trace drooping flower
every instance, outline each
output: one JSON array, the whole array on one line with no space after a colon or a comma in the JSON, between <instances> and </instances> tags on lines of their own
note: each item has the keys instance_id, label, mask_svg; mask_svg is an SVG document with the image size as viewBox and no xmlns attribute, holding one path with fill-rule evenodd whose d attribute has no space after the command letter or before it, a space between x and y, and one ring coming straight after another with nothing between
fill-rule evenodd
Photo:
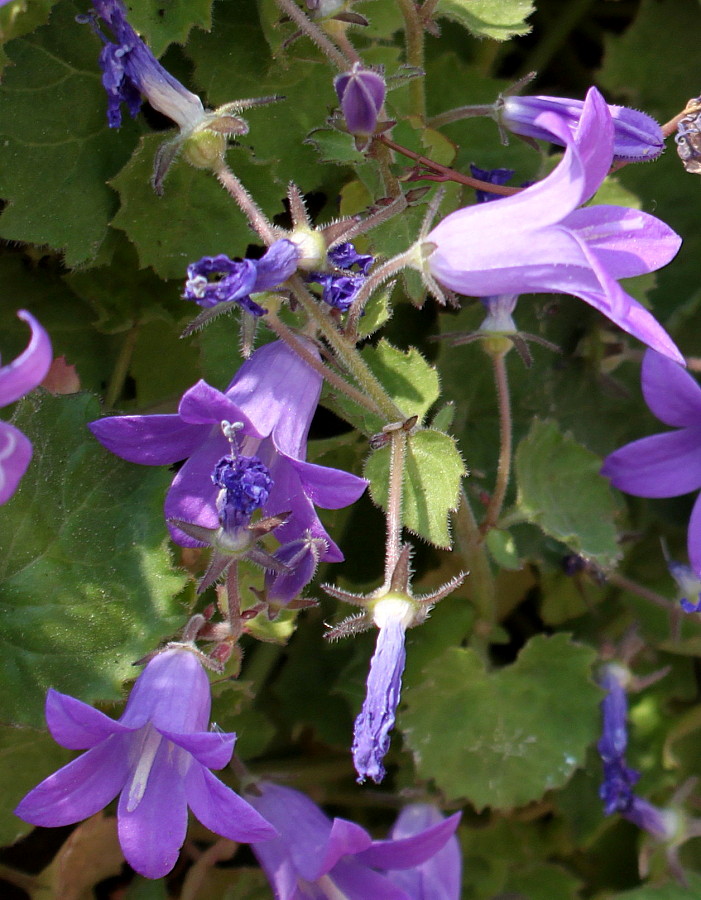
<instances>
[{"instance_id":1,"label":"drooping flower","mask_svg":"<svg viewBox=\"0 0 701 900\"><path fill-rule=\"evenodd\" d=\"M266 310L250 298L250 294L273 289L290 277L297 268L298 250L291 241L283 239L275 242L259 260L245 259L236 261L223 254L212 257L205 257L187 267L187 277L183 297L205 308L210 308L224 302L236 302L253 316L265 315ZM210 276L219 276L212 280Z\"/></svg>"},{"instance_id":2,"label":"drooping flower","mask_svg":"<svg viewBox=\"0 0 701 900\"><path fill-rule=\"evenodd\" d=\"M290 512L286 522L276 529L276 537L283 543L311 534L327 543L326 561L342 561L342 553L324 530L313 505L334 509L353 503L366 488L366 481L350 473L305 462L307 435L321 390L321 376L280 341L260 347L241 367L224 393L201 381L184 393L177 414L109 417L90 424L93 434L111 451L130 461L150 465L166 465L188 459L175 477L165 501L165 519L175 519L213 530L220 526L216 501L219 491L211 477L216 464L231 448L221 429L221 422L242 423L238 434L240 455L256 456L267 468L274 483L261 512L267 517ZM172 539L184 546L198 546L202 543L170 524Z\"/></svg>"},{"instance_id":3,"label":"drooping flower","mask_svg":"<svg viewBox=\"0 0 701 900\"><path fill-rule=\"evenodd\" d=\"M45 330L29 312L21 309L16 315L28 324L31 330L31 339L26 349L12 362L5 366L0 367L0 407L15 402L42 382L52 364L52 349L49 337ZM4 504L14 493L31 460L32 454L32 445L28 438L12 425L5 422L0 422L0 504Z\"/></svg>"},{"instance_id":4,"label":"drooping flower","mask_svg":"<svg viewBox=\"0 0 701 900\"><path fill-rule=\"evenodd\" d=\"M386 872L387 878L404 891L413 900L461 900L461 873L462 865L460 847L456 836L452 835L443 847L426 861L408 869L395 869ZM400 840L408 838L427 830L443 821L443 814L434 805L417 803L406 807L401 811L389 835L390 840Z\"/></svg>"},{"instance_id":5,"label":"drooping flower","mask_svg":"<svg viewBox=\"0 0 701 900\"><path fill-rule=\"evenodd\" d=\"M364 142L375 132L378 116L383 105L386 92L384 77L372 70L364 67L357 61L350 71L337 76L334 80L334 86L339 99L348 131Z\"/></svg>"},{"instance_id":6,"label":"drooping flower","mask_svg":"<svg viewBox=\"0 0 701 900\"><path fill-rule=\"evenodd\" d=\"M550 129L547 117L543 118L543 113L556 113L574 135L583 114L584 101L574 99L548 96L520 96L510 95L502 98L497 105L497 120L513 133L563 145L561 131ZM608 104L608 108L613 124L613 160L641 161L655 159L663 152L665 145L661 126L647 114L631 108Z\"/></svg>"},{"instance_id":7,"label":"drooping flower","mask_svg":"<svg viewBox=\"0 0 701 900\"><path fill-rule=\"evenodd\" d=\"M220 769L229 763L236 735L208 731L211 704L209 680L194 651L180 644L165 650L151 660L136 681L122 716L116 721L75 698L50 690L46 702L47 724L55 740L65 748L88 751L46 779L26 795L14 812L29 823L52 828L78 822L95 814L120 794L117 814L119 840L127 862L138 872L148 878L163 878L175 864L186 835L188 806L206 828L233 841L264 841L276 836L276 830L253 807L211 774L210 769Z\"/></svg>"},{"instance_id":8,"label":"drooping flower","mask_svg":"<svg viewBox=\"0 0 701 900\"><path fill-rule=\"evenodd\" d=\"M289 788L263 782L256 785L256 792L247 794L249 801L279 832L279 838L261 844L253 843L252 848L274 889L277 900L318 900L322 897L342 897L347 900L415 900L422 895L409 892L395 883L392 876L399 870L413 870L435 857L450 841L460 820L460 814L429 823L421 829L409 830L403 825L404 834L375 842L364 828L348 820L336 818L332 821L305 795Z\"/></svg>"},{"instance_id":9,"label":"drooping flower","mask_svg":"<svg viewBox=\"0 0 701 900\"><path fill-rule=\"evenodd\" d=\"M497 203L476 204L451 213L427 234L419 248L422 259L418 261L431 287L439 293L436 283L456 292L476 297L540 292L572 294L588 302L627 332L674 360L684 361L672 340L651 314L619 286L618 279L652 272L669 262L679 249L680 237L665 224L654 217L634 209L600 205L577 209L595 193L609 170L613 156L613 120L601 95L593 87L588 94L574 135L562 118L551 112L542 113L539 120L560 137L567 148L562 161L547 178Z\"/></svg>"},{"instance_id":10,"label":"drooping flower","mask_svg":"<svg viewBox=\"0 0 701 900\"><path fill-rule=\"evenodd\" d=\"M645 354L642 366L642 388L645 401L656 417L676 430L658 434L635 441L617 450L606 458L601 471L617 488L633 495L650 498L667 498L689 493L701 488L701 388L683 368L660 354L650 351ZM688 552L691 565L696 574L701 578L701 499L697 499L690 518L688 533Z\"/></svg>"},{"instance_id":11,"label":"drooping flower","mask_svg":"<svg viewBox=\"0 0 701 900\"><path fill-rule=\"evenodd\" d=\"M287 566L290 571L279 573L269 570L265 574L265 599L274 607L287 606L300 595L302 591L313 578L319 563L326 553L327 545L323 539L314 537L309 533L304 536L281 546L274 554L275 559Z\"/></svg>"}]
</instances>

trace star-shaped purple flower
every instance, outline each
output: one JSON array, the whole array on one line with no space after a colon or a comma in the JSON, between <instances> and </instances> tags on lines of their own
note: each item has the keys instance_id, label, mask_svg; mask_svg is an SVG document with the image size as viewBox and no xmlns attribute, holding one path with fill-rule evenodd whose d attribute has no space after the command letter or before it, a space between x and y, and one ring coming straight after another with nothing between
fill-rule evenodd
<instances>
[{"instance_id":1,"label":"star-shaped purple flower","mask_svg":"<svg viewBox=\"0 0 701 900\"><path fill-rule=\"evenodd\" d=\"M633 495L650 498L665 498L686 494L701 488L701 388L683 368L660 354L650 351L645 354L642 367L642 387L644 398L654 415L664 423L678 429L637 440L617 450L606 458L601 471L619 489ZM696 574L701 578L701 499L697 499L692 512L688 532L688 552L691 565Z\"/></svg>"},{"instance_id":2,"label":"star-shaped purple flower","mask_svg":"<svg viewBox=\"0 0 701 900\"><path fill-rule=\"evenodd\" d=\"M130 461L150 465L168 465L187 458L172 484L165 501L165 517L216 530L220 525L216 503L219 490L211 478L218 460L229 454L231 448L221 429L221 422L240 423L238 453L256 458L268 468L273 484L262 510L264 517L290 512L288 520L277 528L274 535L283 543L308 536L326 541L326 561L341 561L344 556L320 523L314 505L334 509L349 505L363 493L368 482L350 473L305 462L307 435L321 391L322 377L279 340L259 348L241 367L224 393L200 380L182 396L177 414L109 417L90 424L92 432L109 450ZM199 542L171 524L172 539L183 546L200 546Z\"/></svg>"},{"instance_id":3,"label":"star-shaped purple flower","mask_svg":"<svg viewBox=\"0 0 701 900\"><path fill-rule=\"evenodd\" d=\"M253 843L252 848L268 877L279 900L316 900L321 897L342 897L349 900L411 900L423 896L395 883L393 877L397 870L413 871L434 858L450 842L460 819L460 813L443 820L440 815L420 828L401 826L400 833L382 841L374 841L365 829L347 819L335 818L332 822L306 795L291 789L264 782L257 785L258 793L247 794L250 803L279 831L279 837L261 844ZM455 863L451 855L447 882L452 883ZM458 895L444 894L448 900Z\"/></svg>"},{"instance_id":4,"label":"star-shaped purple flower","mask_svg":"<svg viewBox=\"0 0 701 900\"><path fill-rule=\"evenodd\" d=\"M18 316L30 326L32 334L30 343L20 356L6 366L0 367L0 406L5 406L18 400L42 382L48 371L52 361L52 349L50 340L45 330L29 312L20 309ZM12 425L5 422L0 422L0 504L4 504L14 493L31 460L32 454L32 445L28 438Z\"/></svg>"},{"instance_id":5,"label":"star-shaped purple flower","mask_svg":"<svg viewBox=\"0 0 701 900\"><path fill-rule=\"evenodd\" d=\"M195 653L183 646L169 648L152 659L137 679L122 717L117 721L72 697L50 690L46 702L46 720L52 736L62 747L88 751L43 781L20 801L15 813L30 824L53 827L76 823L93 815L120 795L117 813L119 841L127 861L138 872L148 878L161 878L173 868L186 835L188 806L204 826L228 839L241 842L264 841L276 836L276 829L246 802L208 771L225 767L232 755L236 735L208 731L211 702L209 680Z\"/></svg>"},{"instance_id":6,"label":"star-shaped purple flower","mask_svg":"<svg viewBox=\"0 0 701 900\"><path fill-rule=\"evenodd\" d=\"M612 164L614 127L609 108L594 87L588 93L577 128L573 134L564 118L552 112L543 112L537 120L560 138L567 149L561 162L547 178L496 203L476 204L451 213L427 235L421 248L429 278L455 292L476 297L540 292L573 294L595 307L617 325L654 349L682 363L683 357L669 336L649 312L622 289L617 280L655 271L673 259L680 245L680 237L659 219L634 209L607 205L578 208L595 194Z\"/></svg>"}]
</instances>

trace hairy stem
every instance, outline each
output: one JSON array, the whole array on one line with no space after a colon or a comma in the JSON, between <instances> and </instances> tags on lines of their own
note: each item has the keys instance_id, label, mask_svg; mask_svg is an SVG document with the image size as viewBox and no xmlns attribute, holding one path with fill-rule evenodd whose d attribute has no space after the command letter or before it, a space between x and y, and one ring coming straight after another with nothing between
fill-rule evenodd
<instances>
[{"instance_id":1,"label":"hairy stem","mask_svg":"<svg viewBox=\"0 0 701 900\"><path fill-rule=\"evenodd\" d=\"M500 449L495 487L488 505L484 521L480 529L485 534L496 525L503 506L510 476L512 453L512 421L509 386L506 364L506 353L502 352L489 353L493 364L498 401L499 415Z\"/></svg>"},{"instance_id":2,"label":"hairy stem","mask_svg":"<svg viewBox=\"0 0 701 900\"><path fill-rule=\"evenodd\" d=\"M466 583L472 603L477 613L475 632L483 639L487 638L496 619L496 599L494 582L484 542L465 491L461 489L460 504L453 516L453 528L456 546L470 574Z\"/></svg>"},{"instance_id":3,"label":"hairy stem","mask_svg":"<svg viewBox=\"0 0 701 900\"><path fill-rule=\"evenodd\" d=\"M398 0L398 5L404 20L404 26L406 42L406 58L408 64L422 70L424 69L424 23L414 0ZM409 85L410 103L411 112L423 121L425 120L425 86L423 77L412 78Z\"/></svg>"},{"instance_id":4,"label":"hairy stem","mask_svg":"<svg viewBox=\"0 0 701 900\"><path fill-rule=\"evenodd\" d=\"M109 409L115 406L122 393L135 347L139 332L139 325L135 324L125 334L110 378L105 397L105 406Z\"/></svg>"},{"instance_id":5,"label":"hairy stem","mask_svg":"<svg viewBox=\"0 0 701 900\"><path fill-rule=\"evenodd\" d=\"M293 0L276 0L277 4L290 19L297 25L302 32L310 38L331 62L341 71L345 71L353 61L346 58L342 52L332 43L326 35L299 7Z\"/></svg>"},{"instance_id":6,"label":"hairy stem","mask_svg":"<svg viewBox=\"0 0 701 900\"><path fill-rule=\"evenodd\" d=\"M248 219L251 225L265 243L269 245L275 241L276 237L274 229L246 189L237 177L229 168L223 160L215 169L215 174L220 183L235 201Z\"/></svg>"},{"instance_id":7,"label":"hairy stem","mask_svg":"<svg viewBox=\"0 0 701 900\"><path fill-rule=\"evenodd\" d=\"M385 585L389 584L400 556L401 548L402 518L403 486L407 438L407 431L401 425L391 431L390 462L386 522Z\"/></svg>"}]
</instances>

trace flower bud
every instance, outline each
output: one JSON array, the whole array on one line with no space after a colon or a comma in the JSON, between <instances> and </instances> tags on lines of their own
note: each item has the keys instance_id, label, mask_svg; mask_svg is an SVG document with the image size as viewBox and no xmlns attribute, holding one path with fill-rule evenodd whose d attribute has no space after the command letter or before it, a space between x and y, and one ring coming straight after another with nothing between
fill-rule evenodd
<instances>
[{"instance_id":1,"label":"flower bud","mask_svg":"<svg viewBox=\"0 0 701 900\"><path fill-rule=\"evenodd\" d=\"M362 138L369 138L375 131L378 115L384 102L386 90L385 82L382 76L372 70L362 67L359 63L355 63L351 71L337 76L334 81L334 86L338 96L348 131L352 134Z\"/></svg>"}]
</instances>

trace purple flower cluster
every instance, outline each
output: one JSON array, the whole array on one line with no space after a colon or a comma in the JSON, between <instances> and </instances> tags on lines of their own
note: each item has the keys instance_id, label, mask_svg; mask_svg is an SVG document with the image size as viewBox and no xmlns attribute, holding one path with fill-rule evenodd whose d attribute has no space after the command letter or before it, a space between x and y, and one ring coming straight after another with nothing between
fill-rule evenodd
<instances>
[{"instance_id":1,"label":"purple flower cluster","mask_svg":"<svg viewBox=\"0 0 701 900\"><path fill-rule=\"evenodd\" d=\"M334 268L341 270L349 274L339 274L323 272L312 272L306 276L306 280L322 286L322 300L330 306L344 312L351 306L356 295L363 285L369 270L374 261L374 257L370 255L357 253L352 243L346 242L328 251L327 257L328 261Z\"/></svg>"},{"instance_id":2,"label":"purple flower cluster","mask_svg":"<svg viewBox=\"0 0 701 900\"><path fill-rule=\"evenodd\" d=\"M0 367L0 406L5 406L18 400L42 382L48 371L52 361L52 349L50 340L45 330L29 312L21 309L17 315L31 327L31 341L21 355L8 365ZM32 454L32 445L28 438L12 425L5 422L0 422L0 504L4 504L14 493L31 460Z\"/></svg>"},{"instance_id":3,"label":"purple flower cluster","mask_svg":"<svg viewBox=\"0 0 701 900\"><path fill-rule=\"evenodd\" d=\"M293 274L297 268L298 252L296 247L291 241L284 239L274 243L260 259L233 260L222 254L212 257L205 257L189 265L183 297L196 303L204 308L210 308L222 303L235 302L252 315L259 317L265 314L266 310L250 298L250 294L270 290L278 286Z\"/></svg>"},{"instance_id":4,"label":"purple flower cluster","mask_svg":"<svg viewBox=\"0 0 701 900\"><path fill-rule=\"evenodd\" d=\"M609 108L594 87L589 92L574 130L554 111L542 111L534 120L560 139L567 149L561 162L547 178L497 203L476 204L448 214L425 238L421 250L424 269L432 280L455 292L476 297L540 292L573 294L596 308L621 328L674 361L684 361L673 341L650 313L620 287L617 280L654 271L673 259L681 243L679 236L663 222L650 215L631 208L600 205L578 208L595 194L612 165L614 146L614 125Z\"/></svg>"}]
</instances>

